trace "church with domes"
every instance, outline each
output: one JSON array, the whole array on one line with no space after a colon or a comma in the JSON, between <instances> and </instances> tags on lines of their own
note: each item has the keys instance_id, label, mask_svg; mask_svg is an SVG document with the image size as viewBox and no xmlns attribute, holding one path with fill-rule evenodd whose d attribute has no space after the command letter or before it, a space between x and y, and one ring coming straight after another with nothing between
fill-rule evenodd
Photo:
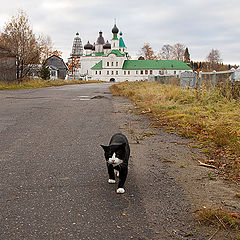
<instances>
[{"instance_id":1,"label":"church with domes","mask_svg":"<svg viewBox=\"0 0 240 240\"><path fill-rule=\"evenodd\" d=\"M178 75L182 72L187 71L192 71L188 64L178 60L131 60L127 50L127 48L123 39L123 33L119 31L118 26L117 28L116 23L112 29L112 38L110 42L105 40L103 36L103 32L100 30L97 40L92 45L89 40L84 46L83 54L79 55L79 63L78 74L88 80L115 81L113 82L132 81L136 81L147 80L149 76L166 75Z\"/></svg>"}]
</instances>

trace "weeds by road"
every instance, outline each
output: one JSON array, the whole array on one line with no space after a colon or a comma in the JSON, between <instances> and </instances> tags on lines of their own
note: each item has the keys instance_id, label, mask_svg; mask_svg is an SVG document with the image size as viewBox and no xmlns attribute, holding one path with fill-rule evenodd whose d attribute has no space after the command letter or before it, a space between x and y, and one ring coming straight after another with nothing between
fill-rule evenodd
<instances>
[{"instance_id":1,"label":"weeds by road","mask_svg":"<svg viewBox=\"0 0 240 240\"><path fill-rule=\"evenodd\" d=\"M198 141L198 144L191 146L199 148L210 155L211 161L207 163L213 165L224 173L224 177L235 181L240 181L240 102L232 98L224 96L219 90L206 90L184 89L177 86L159 84L155 82L126 82L114 85L110 88L114 95L127 97L134 101L138 109L139 113L148 114L153 120L153 125L157 127L164 126L168 131L177 132L184 137L191 138Z\"/></svg>"},{"instance_id":2,"label":"weeds by road","mask_svg":"<svg viewBox=\"0 0 240 240\"><path fill-rule=\"evenodd\" d=\"M101 81L92 81L94 80L86 81L74 79L72 80L64 80L60 79L52 80L32 79L26 79L20 82L17 81L11 82L0 81L0 90L13 90L20 89L39 88L47 87L58 86L68 85L77 84L94 83L98 83Z\"/></svg>"}]
</instances>

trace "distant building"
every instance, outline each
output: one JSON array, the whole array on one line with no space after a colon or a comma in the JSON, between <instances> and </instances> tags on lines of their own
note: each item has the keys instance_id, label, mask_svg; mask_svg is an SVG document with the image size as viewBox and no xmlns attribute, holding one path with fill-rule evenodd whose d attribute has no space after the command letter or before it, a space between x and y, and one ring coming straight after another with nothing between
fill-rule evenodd
<instances>
[{"instance_id":1,"label":"distant building","mask_svg":"<svg viewBox=\"0 0 240 240\"><path fill-rule=\"evenodd\" d=\"M12 54L11 53L11 52L6 49L2 47L0 47L0 81L12 81L16 80L16 56Z\"/></svg>"},{"instance_id":2,"label":"distant building","mask_svg":"<svg viewBox=\"0 0 240 240\"><path fill-rule=\"evenodd\" d=\"M75 37L73 41L72 51L69 58L68 59L67 65L68 67L68 75L73 78L80 78L81 76L80 71L79 71L81 67L80 62L80 60L83 55L83 47L81 38L79 37L79 33L77 32Z\"/></svg>"},{"instance_id":3,"label":"distant building","mask_svg":"<svg viewBox=\"0 0 240 240\"><path fill-rule=\"evenodd\" d=\"M62 58L59 57L55 55L53 55L48 58L47 59L45 63L48 68L49 66L50 73L50 77L51 79L55 79L59 78L61 79L65 79L67 72L67 67Z\"/></svg>"},{"instance_id":4,"label":"distant building","mask_svg":"<svg viewBox=\"0 0 240 240\"><path fill-rule=\"evenodd\" d=\"M120 82L125 81L148 80L150 76L167 75L179 75L185 71L193 71L188 64L178 60L144 60L144 58L140 58L139 60L130 60L130 58L124 41L122 32L119 33L116 23L112 29L112 38L110 42L108 41L105 42L102 31L100 31L96 43L92 44L88 41L84 46L84 52L83 56L80 56L80 62L78 70L80 76L85 76L86 79L90 79L106 81L113 81Z\"/></svg>"},{"instance_id":5,"label":"distant building","mask_svg":"<svg viewBox=\"0 0 240 240\"><path fill-rule=\"evenodd\" d=\"M81 38L80 39L79 34L77 31L76 36L75 38L74 38L72 50L71 57L75 57L80 58L81 55L82 57L83 53L83 48Z\"/></svg>"}]
</instances>

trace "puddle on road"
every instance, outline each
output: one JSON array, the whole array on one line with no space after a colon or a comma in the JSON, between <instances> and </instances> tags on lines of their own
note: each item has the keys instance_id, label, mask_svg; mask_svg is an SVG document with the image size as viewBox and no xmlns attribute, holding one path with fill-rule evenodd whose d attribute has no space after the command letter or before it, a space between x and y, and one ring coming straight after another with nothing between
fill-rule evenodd
<instances>
[{"instance_id":1,"label":"puddle on road","mask_svg":"<svg viewBox=\"0 0 240 240\"><path fill-rule=\"evenodd\" d=\"M87 101L93 99L97 99L108 98L106 97L101 95L98 95L94 96L90 97L92 96L77 96L77 98L74 98L71 100L76 101L76 100L83 101Z\"/></svg>"}]
</instances>

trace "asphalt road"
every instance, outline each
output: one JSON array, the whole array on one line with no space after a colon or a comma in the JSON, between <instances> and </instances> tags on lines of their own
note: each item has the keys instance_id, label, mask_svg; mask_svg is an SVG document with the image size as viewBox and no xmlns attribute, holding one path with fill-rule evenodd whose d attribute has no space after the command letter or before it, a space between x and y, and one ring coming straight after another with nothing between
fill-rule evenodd
<instances>
[{"instance_id":1,"label":"asphalt road","mask_svg":"<svg viewBox=\"0 0 240 240\"><path fill-rule=\"evenodd\" d=\"M140 196L138 187L133 174L128 177L126 191L125 195L117 195L115 191L116 185L107 184L108 177L102 150L99 144L107 144L111 135L121 130L112 117L113 113L112 97L108 89L109 84L87 84L83 85L12 91L0 91L0 240L37 239L109 239L161 239L160 235L149 228L147 215Z\"/></svg>"}]
</instances>

